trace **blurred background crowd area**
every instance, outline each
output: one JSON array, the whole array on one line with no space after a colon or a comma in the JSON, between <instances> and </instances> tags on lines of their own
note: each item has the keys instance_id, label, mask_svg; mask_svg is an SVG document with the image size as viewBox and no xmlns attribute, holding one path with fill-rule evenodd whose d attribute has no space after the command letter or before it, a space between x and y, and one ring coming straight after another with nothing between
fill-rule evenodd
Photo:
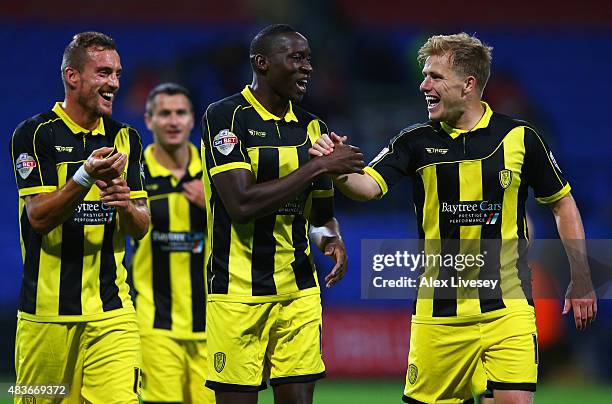
<instances>
[{"instance_id":1,"label":"blurred background crowd area","mask_svg":"<svg viewBox=\"0 0 612 404\"><path fill-rule=\"evenodd\" d=\"M508 3L477 0L467 3L447 1L429 2L350 0L285 0L163 1L159 0L101 1L57 0L53 2L1 0L0 5L0 43L2 86L0 130L5 140L0 181L1 207L6 216L0 232L0 255L5 263L0 289L0 374L11 375L15 316L21 278L21 260L18 237L17 196L8 147L13 129L24 119L48 109L63 98L60 68L62 50L76 32L91 30L101 31L115 38L124 68L113 117L138 128L145 144L153 141L143 122L145 99L152 86L170 80L185 85L192 93L197 122L208 104L237 92L252 81L247 49L253 36L268 23L290 23L310 40L314 70L303 106L326 121L331 130L349 136L350 142L361 147L368 161L404 126L427 120L425 99L417 90L422 77L415 57L419 47L431 34L465 32L475 35L494 48L492 75L483 97L494 110L531 121L548 141L573 188L589 238L608 239L612 234L612 143L609 127L612 61L612 11L605 1L560 2L520 0ZM401 377L405 369L411 303L407 301L372 301L359 298L360 239L417 237L409 180L397 185L384 200L361 205L338 195L336 208L351 256L349 275L341 284L323 293L326 314L324 344L330 375L351 377ZM591 330L579 336L569 320L560 318L559 302L548 301L548 314L539 315L543 340L542 380L600 383L612 379L612 309L608 301L601 301L599 318ZM528 204L538 238L556 237L554 222L548 208ZM320 273L327 273L331 264L318 255ZM191 139L199 145L199 123Z\"/></svg>"}]
</instances>

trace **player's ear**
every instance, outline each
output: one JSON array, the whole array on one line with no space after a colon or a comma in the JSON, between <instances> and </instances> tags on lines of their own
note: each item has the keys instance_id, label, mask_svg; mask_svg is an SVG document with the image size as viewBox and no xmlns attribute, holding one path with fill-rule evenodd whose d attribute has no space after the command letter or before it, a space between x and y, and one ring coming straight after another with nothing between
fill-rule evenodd
<instances>
[{"instance_id":1,"label":"player's ear","mask_svg":"<svg viewBox=\"0 0 612 404\"><path fill-rule=\"evenodd\" d=\"M145 124L150 131L152 130L152 117L149 113L148 111L144 113L144 118Z\"/></svg>"},{"instance_id":2,"label":"player's ear","mask_svg":"<svg viewBox=\"0 0 612 404\"><path fill-rule=\"evenodd\" d=\"M477 91L476 83L477 85L476 78L473 76L467 76L464 81L463 91L466 95L473 92Z\"/></svg>"},{"instance_id":3,"label":"player's ear","mask_svg":"<svg viewBox=\"0 0 612 404\"><path fill-rule=\"evenodd\" d=\"M253 65L258 72L262 74L265 74L268 70L269 66L269 62L268 58L261 54L257 54L253 56Z\"/></svg>"},{"instance_id":4,"label":"player's ear","mask_svg":"<svg viewBox=\"0 0 612 404\"><path fill-rule=\"evenodd\" d=\"M63 73L63 77L65 82L69 88L74 89L76 88L80 80L80 73L76 68L69 66L64 69Z\"/></svg>"}]
</instances>

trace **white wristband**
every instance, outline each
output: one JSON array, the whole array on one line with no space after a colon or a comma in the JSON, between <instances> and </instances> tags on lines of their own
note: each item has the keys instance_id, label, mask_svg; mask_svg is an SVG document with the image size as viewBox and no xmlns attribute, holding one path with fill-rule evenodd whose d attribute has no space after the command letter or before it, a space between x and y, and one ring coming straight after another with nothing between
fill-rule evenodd
<instances>
[{"instance_id":1,"label":"white wristband","mask_svg":"<svg viewBox=\"0 0 612 404\"><path fill-rule=\"evenodd\" d=\"M77 171L72 178L76 183L86 188L91 188L95 182L96 180L94 177L87 173L84 167L84 165L82 165Z\"/></svg>"},{"instance_id":2,"label":"white wristband","mask_svg":"<svg viewBox=\"0 0 612 404\"><path fill-rule=\"evenodd\" d=\"M311 226L309 231L309 235L316 238L319 237L334 237L339 236L331 231L331 230L324 226L319 227L315 227Z\"/></svg>"}]
</instances>

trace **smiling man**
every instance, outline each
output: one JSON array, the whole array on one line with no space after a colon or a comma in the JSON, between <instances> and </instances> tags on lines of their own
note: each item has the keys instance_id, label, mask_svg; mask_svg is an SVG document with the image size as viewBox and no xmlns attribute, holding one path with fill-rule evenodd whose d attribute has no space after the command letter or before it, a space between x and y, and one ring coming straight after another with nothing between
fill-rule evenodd
<instances>
[{"instance_id":1,"label":"smiling man","mask_svg":"<svg viewBox=\"0 0 612 404\"><path fill-rule=\"evenodd\" d=\"M335 266L325 279L328 287L341 280L347 268L347 256L334 215L332 182L323 174L360 172L363 167L362 154L355 148L341 145L338 155L310 161L307 150L327 128L321 120L296 105L305 95L312 70L309 45L306 38L287 25L272 25L259 32L251 42L250 56L254 81L240 93L210 105L203 118L203 159L206 166L204 180L207 193L210 255L207 259L208 293L207 317L208 351L208 375L206 385L216 391L217 403L257 403L257 393L269 380L274 389L275 401L282 403L312 403L315 381L325 376L320 343L322 322L319 283L311 255L308 231L310 224L316 228L313 237L317 246L335 261Z\"/></svg>"},{"instance_id":2,"label":"smiling man","mask_svg":"<svg viewBox=\"0 0 612 404\"><path fill-rule=\"evenodd\" d=\"M113 38L97 32L85 32L75 35L64 51L61 69L65 90L65 100L55 104L52 109L22 122L13 133L10 146L19 195L20 239L24 263L15 352L16 382L21 385L66 384L69 403L138 403L141 355L137 322L126 279L127 271L123 264L126 234L140 240L145 234L150 223L141 169L142 146L139 134L132 128L110 118L115 95L119 88L121 65Z\"/></svg>"},{"instance_id":3,"label":"smiling man","mask_svg":"<svg viewBox=\"0 0 612 404\"><path fill-rule=\"evenodd\" d=\"M490 73L492 49L475 37L461 34L432 36L419 50L418 60L423 67L420 88L425 97L429 121L404 128L365 169L365 175L351 174L335 178L334 182L343 193L357 200L369 200L382 197L404 177L411 177L419 235L428 250L456 254L472 251L486 255L483 265L461 268L457 265L425 265L421 278L437 280L437 285L423 285L419 289L413 313L404 400L408 403L472 403L470 384L474 376L479 380L486 377L486 384L497 403L527 404L532 402L537 380L538 359L537 336L529 270L524 246L528 238L525 210L528 187L532 187L537 202L551 206L561 240L569 240L568 257L572 264L572 280L566 296L564 315L573 309L576 328L582 331L595 319L597 308L586 257L582 222L568 183L540 134L529 123L494 112L481 98ZM310 154L325 156L346 139L333 134L331 138L323 135ZM496 281L493 288L468 286L479 280Z\"/></svg>"}]
</instances>

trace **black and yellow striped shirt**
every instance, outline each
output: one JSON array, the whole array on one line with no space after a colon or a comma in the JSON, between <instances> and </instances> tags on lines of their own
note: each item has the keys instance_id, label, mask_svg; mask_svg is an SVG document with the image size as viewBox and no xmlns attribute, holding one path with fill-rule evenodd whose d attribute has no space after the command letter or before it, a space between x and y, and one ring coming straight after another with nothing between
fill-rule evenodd
<instances>
[{"instance_id":1,"label":"black and yellow striped shirt","mask_svg":"<svg viewBox=\"0 0 612 404\"><path fill-rule=\"evenodd\" d=\"M189 144L190 158L186 173L181 179L174 177L172 173L155 159L153 152L155 145L149 145L144 152L146 187L149 197L149 205L151 213L151 225L145 237L137 243L132 262L132 272L136 294L136 309L141 334L154 332L161 333L180 339L205 339L205 267L204 263L205 249L206 214L205 210L190 202L183 193L183 184L193 180L200 180L202 176L202 166L198 150L194 145Z\"/></svg>"},{"instance_id":2,"label":"black and yellow striped shirt","mask_svg":"<svg viewBox=\"0 0 612 404\"><path fill-rule=\"evenodd\" d=\"M207 167L204 177L209 193L206 198L209 203L208 220L211 250L207 262L209 300L223 300L249 302L264 302L285 300L320 292L307 234L313 198L328 198L333 196L333 187L328 177L321 177L293 201L280 208L277 212L244 224L233 222L225 209L212 180L213 175L233 169L251 170L258 184L288 175L309 160L308 150L320 135L327 132L325 124L316 117L291 103L284 117L274 116L259 103L247 85L242 92L210 105L203 118L203 155Z\"/></svg>"},{"instance_id":3,"label":"black and yellow striped shirt","mask_svg":"<svg viewBox=\"0 0 612 404\"><path fill-rule=\"evenodd\" d=\"M532 305L530 271L527 265L525 242L528 236L525 214L525 205L529 187L533 187L537 202L547 204L555 202L570 192L570 186L564 178L548 146L532 126L527 123L493 112L485 102L485 113L475 127L469 132L431 121L404 129L390 143L366 168L366 172L376 180L384 194L403 177L408 176L413 180L413 195L420 239L424 239L427 253L477 254L486 252L485 265L459 274L454 268L441 268L439 264L427 266L421 276L430 279L448 280L459 275L465 279L498 279L497 286L487 293L482 289L424 287L419 289L413 320L443 322L463 321L467 318L481 318L497 316L511 310L529 309ZM449 290L454 290L455 296L448 296Z\"/></svg>"},{"instance_id":4,"label":"black and yellow striped shirt","mask_svg":"<svg viewBox=\"0 0 612 404\"><path fill-rule=\"evenodd\" d=\"M141 170L142 146L140 137L136 130L107 117L101 119L98 127L92 131L84 129L74 122L63 110L60 103L56 103L52 110L28 119L19 125L12 136L10 148L19 195L20 240L24 265L19 314L21 318L43 322L86 321L107 318L134 310L126 281L127 272L123 262L125 250L125 238L120 229L119 218L115 209L100 203L99 189L94 185L69 219L45 235L35 232L28 219L24 200L25 196L54 191L64 186L93 151L102 147L113 147L129 157L123 174L131 190L130 198L146 198Z\"/></svg>"}]
</instances>

